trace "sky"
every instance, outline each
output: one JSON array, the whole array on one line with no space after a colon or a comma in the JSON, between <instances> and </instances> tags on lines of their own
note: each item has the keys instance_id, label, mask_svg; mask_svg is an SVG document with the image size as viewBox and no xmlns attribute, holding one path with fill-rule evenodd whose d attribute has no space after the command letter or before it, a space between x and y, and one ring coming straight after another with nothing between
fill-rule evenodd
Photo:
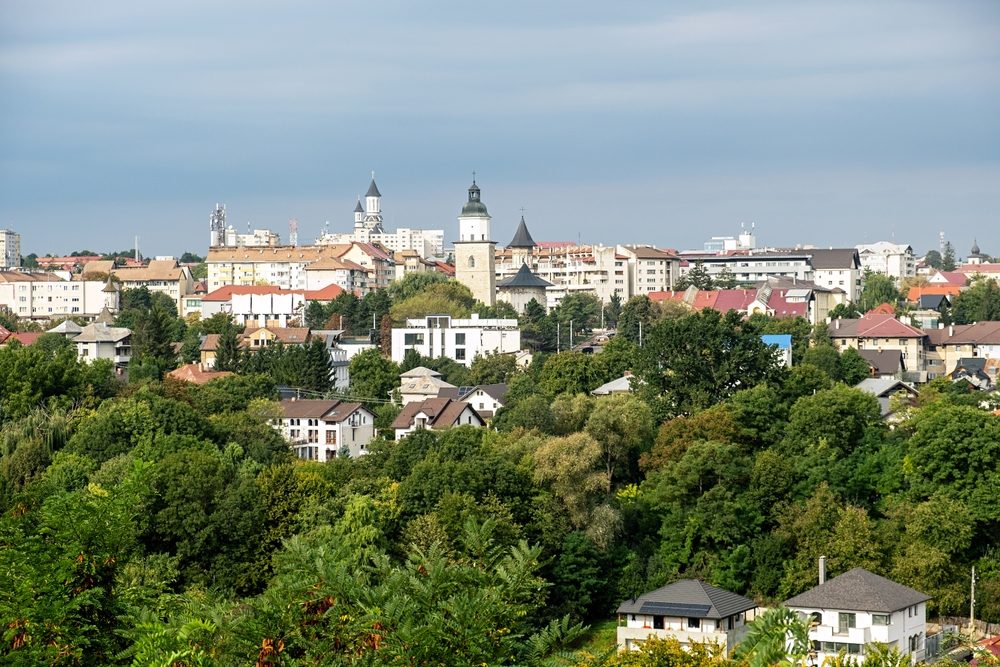
<instances>
[{"instance_id":1,"label":"sky","mask_svg":"<svg viewBox=\"0 0 1000 667\"><path fill-rule=\"evenodd\" d=\"M207 251L209 215L217 202L227 204L228 221L238 228L271 228L287 240L289 219L297 219L300 243L309 243L324 229L349 231L356 195L363 195L374 170L387 226L442 228L451 241L474 170L492 218L492 237L503 245L510 240L522 212L535 239L606 243L650 243L676 249L700 248L710 236L738 234L740 223L755 223L759 244L841 246L885 240L911 244L918 253L936 247L941 230L962 256L976 237L983 252L1000 255L1000 1L824 0L626 2L510 0L494 3L351 0L174 0L156 3L112 0L5 0L0 3L0 226L22 234L22 254L120 250L138 243L145 256Z\"/></svg>"}]
</instances>

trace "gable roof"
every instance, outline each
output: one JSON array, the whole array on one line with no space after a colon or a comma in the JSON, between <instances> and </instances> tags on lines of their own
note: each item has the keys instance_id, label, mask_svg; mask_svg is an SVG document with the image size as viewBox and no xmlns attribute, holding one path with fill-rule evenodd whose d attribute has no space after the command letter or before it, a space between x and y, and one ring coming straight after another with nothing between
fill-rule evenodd
<instances>
[{"instance_id":1,"label":"gable roof","mask_svg":"<svg viewBox=\"0 0 1000 667\"><path fill-rule=\"evenodd\" d=\"M328 422L342 422L351 414L360 409L364 409L362 403L328 399L286 399L279 402L284 419L303 418L321 419Z\"/></svg>"},{"instance_id":2,"label":"gable roof","mask_svg":"<svg viewBox=\"0 0 1000 667\"><path fill-rule=\"evenodd\" d=\"M201 364L195 363L185 365L181 366L174 370L167 373L169 377L194 384L205 384L215 379L232 375L233 373L229 371L212 371L203 369Z\"/></svg>"},{"instance_id":3,"label":"gable roof","mask_svg":"<svg viewBox=\"0 0 1000 667\"><path fill-rule=\"evenodd\" d=\"M423 401L407 403L392 424L393 429L403 429L411 427L417 414L422 413L428 416L428 426L435 429L453 427L466 408L470 409L477 418L482 426L485 422L479 414L470 404L449 398L427 398Z\"/></svg>"},{"instance_id":4,"label":"gable roof","mask_svg":"<svg viewBox=\"0 0 1000 667\"><path fill-rule=\"evenodd\" d=\"M127 328L107 326L107 324L94 322L84 327L79 335L74 338L72 342L77 343L83 343L118 342L130 336L132 332Z\"/></svg>"},{"instance_id":5,"label":"gable roof","mask_svg":"<svg viewBox=\"0 0 1000 667\"><path fill-rule=\"evenodd\" d=\"M866 378L854 387L878 398L887 398L898 391L905 391L911 395L918 395L919 392L911 385L897 379L889 377L882 377L878 378Z\"/></svg>"},{"instance_id":6,"label":"gable roof","mask_svg":"<svg viewBox=\"0 0 1000 667\"><path fill-rule=\"evenodd\" d=\"M870 366L874 368L876 373L881 375L898 373L903 368L902 357L902 351L898 350L878 350L865 349L856 351Z\"/></svg>"},{"instance_id":7,"label":"gable roof","mask_svg":"<svg viewBox=\"0 0 1000 667\"><path fill-rule=\"evenodd\" d=\"M885 313L870 313L860 318L854 319L837 319L828 324L828 331L831 337L836 338L922 338L925 334L919 330L902 323L892 315Z\"/></svg>"},{"instance_id":8,"label":"gable roof","mask_svg":"<svg viewBox=\"0 0 1000 667\"><path fill-rule=\"evenodd\" d=\"M785 606L792 608L838 609L887 613L895 612L931 599L928 595L870 572L862 568L855 568L784 602Z\"/></svg>"},{"instance_id":9,"label":"gable roof","mask_svg":"<svg viewBox=\"0 0 1000 667\"><path fill-rule=\"evenodd\" d=\"M465 401L477 391L482 391L496 401L502 404L509 388L506 383L493 383L480 385L453 387L442 387L438 394L439 397L450 398Z\"/></svg>"},{"instance_id":10,"label":"gable roof","mask_svg":"<svg viewBox=\"0 0 1000 667\"><path fill-rule=\"evenodd\" d=\"M860 267L860 260L858 250L855 248L833 249L811 249L807 251L811 256L811 264L814 269L826 270L841 269L856 269Z\"/></svg>"},{"instance_id":11,"label":"gable roof","mask_svg":"<svg viewBox=\"0 0 1000 667\"><path fill-rule=\"evenodd\" d=\"M438 377L443 377L441 372L421 366L418 366L400 374L400 378Z\"/></svg>"},{"instance_id":12,"label":"gable roof","mask_svg":"<svg viewBox=\"0 0 1000 667\"><path fill-rule=\"evenodd\" d=\"M754 601L732 592L712 586L702 581L693 579L683 579L622 603L616 613L632 613L715 619L725 618L758 607Z\"/></svg>"}]
</instances>

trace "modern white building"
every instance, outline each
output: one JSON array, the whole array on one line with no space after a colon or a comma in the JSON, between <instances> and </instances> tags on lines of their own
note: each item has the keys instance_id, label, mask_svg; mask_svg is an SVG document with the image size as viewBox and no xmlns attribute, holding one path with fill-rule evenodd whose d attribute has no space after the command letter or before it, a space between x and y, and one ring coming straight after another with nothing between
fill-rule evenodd
<instances>
[{"instance_id":1,"label":"modern white building","mask_svg":"<svg viewBox=\"0 0 1000 667\"><path fill-rule=\"evenodd\" d=\"M521 340L520 330L516 319L481 319L474 313L470 319L455 319L447 315L432 315L424 318L408 319L405 327L392 328L392 361L401 362L407 350L413 349L423 356L430 358L446 357L468 367L477 355L513 353L520 350Z\"/></svg>"},{"instance_id":2,"label":"modern white building","mask_svg":"<svg viewBox=\"0 0 1000 667\"><path fill-rule=\"evenodd\" d=\"M284 327L291 326L295 323L301 325L304 311L310 301L330 302L345 291L335 284L318 291L302 290L287 290L270 286L231 286L219 288L201 298L201 319L207 319L219 313L226 313L239 325Z\"/></svg>"},{"instance_id":3,"label":"modern white building","mask_svg":"<svg viewBox=\"0 0 1000 667\"><path fill-rule=\"evenodd\" d=\"M789 252L767 251L735 251L731 254L722 255L696 252L682 252L679 256L682 261L679 274L683 276L700 263L711 278L716 278L726 269L739 284L749 284L762 282L771 277L786 277L798 280L813 281L814 272L809 251Z\"/></svg>"},{"instance_id":4,"label":"modern white building","mask_svg":"<svg viewBox=\"0 0 1000 667\"><path fill-rule=\"evenodd\" d=\"M15 268L20 267L21 260L20 247L20 235L12 230L6 229L0 229L0 270Z\"/></svg>"},{"instance_id":5,"label":"modern white building","mask_svg":"<svg viewBox=\"0 0 1000 667\"><path fill-rule=\"evenodd\" d=\"M811 256L811 262L813 269L813 282L820 286L830 289L838 288L843 291L850 302L855 302L860 295L862 287L862 269L859 254L856 248L840 249L811 249L807 251Z\"/></svg>"},{"instance_id":6,"label":"modern white building","mask_svg":"<svg viewBox=\"0 0 1000 667\"><path fill-rule=\"evenodd\" d=\"M784 602L785 606L812 619L813 626L809 634L816 656L816 664L821 664L828 658L834 658L842 651L851 656L863 657L869 644L878 643L896 649L917 663L925 658L926 621L926 604L930 596L860 568L855 568L829 580L825 581L825 561L820 559L820 585Z\"/></svg>"},{"instance_id":7,"label":"modern white building","mask_svg":"<svg viewBox=\"0 0 1000 667\"><path fill-rule=\"evenodd\" d=\"M374 414L360 403L334 400L289 399L280 402L282 416L279 423L272 424L289 442L298 458L315 461L328 461L345 454L354 459L367 453L367 447L374 436Z\"/></svg>"},{"instance_id":8,"label":"modern white building","mask_svg":"<svg viewBox=\"0 0 1000 667\"><path fill-rule=\"evenodd\" d=\"M746 632L745 613L758 607L755 602L743 596L710 585L700 580L684 579L623 602L618 609L617 645L620 651L638 650L643 642L651 637L676 639L683 645L706 643L718 645L728 656Z\"/></svg>"},{"instance_id":9,"label":"modern white building","mask_svg":"<svg viewBox=\"0 0 1000 667\"><path fill-rule=\"evenodd\" d=\"M911 246L882 241L872 244L864 244L856 246L859 256L862 271L869 270L876 273L886 274L900 281L916 275L916 260Z\"/></svg>"}]
</instances>

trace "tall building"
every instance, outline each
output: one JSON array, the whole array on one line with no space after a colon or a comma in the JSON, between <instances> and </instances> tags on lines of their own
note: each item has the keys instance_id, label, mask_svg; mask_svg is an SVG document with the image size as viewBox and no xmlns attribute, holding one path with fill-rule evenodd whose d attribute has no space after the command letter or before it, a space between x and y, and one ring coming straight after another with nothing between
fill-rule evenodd
<instances>
[{"instance_id":1,"label":"tall building","mask_svg":"<svg viewBox=\"0 0 1000 667\"><path fill-rule=\"evenodd\" d=\"M455 242L455 276L458 281L469 287L476 299L489 306L495 305L496 287L495 262L495 241L490 240L490 223L491 217L481 199L481 192L474 179L468 191L468 201L463 207L459 218L459 240Z\"/></svg>"},{"instance_id":2,"label":"tall building","mask_svg":"<svg viewBox=\"0 0 1000 667\"><path fill-rule=\"evenodd\" d=\"M0 230L0 269L18 268L21 262L20 247L20 235L12 230L6 229Z\"/></svg>"}]
</instances>

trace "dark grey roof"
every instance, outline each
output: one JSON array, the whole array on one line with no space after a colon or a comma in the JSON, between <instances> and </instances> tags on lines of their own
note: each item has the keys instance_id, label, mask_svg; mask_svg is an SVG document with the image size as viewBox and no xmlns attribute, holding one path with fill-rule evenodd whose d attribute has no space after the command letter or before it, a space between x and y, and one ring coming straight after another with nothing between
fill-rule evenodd
<instances>
[{"instance_id":1,"label":"dark grey roof","mask_svg":"<svg viewBox=\"0 0 1000 667\"><path fill-rule=\"evenodd\" d=\"M523 264L516 274L496 284L497 289L506 288L528 288L532 287L539 288L543 288L553 285L532 272L527 264Z\"/></svg>"},{"instance_id":2,"label":"dark grey roof","mask_svg":"<svg viewBox=\"0 0 1000 667\"><path fill-rule=\"evenodd\" d=\"M493 383L480 385L453 387L442 387L439 391L438 396L465 401L477 390L481 390L495 400L503 404L509 386L505 383Z\"/></svg>"},{"instance_id":3,"label":"dark grey roof","mask_svg":"<svg viewBox=\"0 0 1000 667\"><path fill-rule=\"evenodd\" d=\"M931 599L928 595L860 568L855 568L784 602L784 606L792 608L837 609L886 613L894 612Z\"/></svg>"},{"instance_id":4,"label":"dark grey roof","mask_svg":"<svg viewBox=\"0 0 1000 667\"><path fill-rule=\"evenodd\" d=\"M366 193L366 197L381 197L380 193L373 178L368 189Z\"/></svg>"},{"instance_id":5,"label":"dark grey roof","mask_svg":"<svg viewBox=\"0 0 1000 667\"><path fill-rule=\"evenodd\" d=\"M523 215L522 215L514 236L510 243L506 246L509 248L534 248L536 245L527 228Z\"/></svg>"},{"instance_id":6,"label":"dark grey roof","mask_svg":"<svg viewBox=\"0 0 1000 667\"><path fill-rule=\"evenodd\" d=\"M758 607L754 601L732 592L717 588L699 580L684 579L665 586L630 600L625 600L619 607L616 613L631 613L716 619L725 618Z\"/></svg>"},{"instance_id":7,"label":"dark grey roof","mask_svg":"<svg viewBox=\"0 0 1000 667\"><path fill-rule=\"evenodd\" d=\"M948 295L942 294L930 294L928 295L922 295L919 297L918 306L921 309L939 310L944 305L948 305L950 302Z\"/></svg>"},{"instance_id":8,"label":"dark grey roof","mask_svg":"<svg viewBox=\"0 0 1000 667\"><path fill-rule=\"evenodd\" d=\"M361 203L359 198L355 207L354 212L364 212L364 209Z\"/></svg>"},{"instance_id":9,"label":"dark grey roof","mask_svg":"<svg viewBox=\"0 0 1000 667\"><path fill-rule=\"evenodd\" d=\"M860 260L857 248L847 248L845 249L811 249L807 251L811 256L811 264L814 269L835 269L860 268Z\"/></svg>"},{"instance_id":10,"label":"dark grey roof","mask_svg":"<svg viewBox=\"0 0 1000 667\"><path fill-rule=\"evenodd\" d=\"M902 352L899 350L857 350L858 354L874 368L878 374L882 375L887 374L893 375L903 370Z\"/></svg>"}]
</instances>

